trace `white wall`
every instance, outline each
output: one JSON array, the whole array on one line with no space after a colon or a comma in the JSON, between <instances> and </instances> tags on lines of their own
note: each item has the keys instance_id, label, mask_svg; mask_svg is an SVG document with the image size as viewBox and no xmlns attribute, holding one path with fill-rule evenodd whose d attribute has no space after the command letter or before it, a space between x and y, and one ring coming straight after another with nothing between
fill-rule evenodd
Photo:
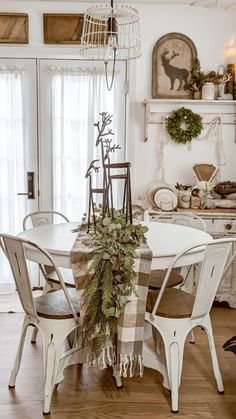
<instances>
[{"instance_id":1,"label":"white wall","mask_svg":"<svg viewBox=\"0 0 236 419\"><path fill-rule=\"evenodd\" d=\"M144 107L141 102L146 98L151 98L152 51L155 44L160 37L170 32L180 32L188 36L195 43L203 71L217 70L220 64L226 65L225 51L234 37L236 41L236 13L228 10L201 8L186 6L136 5L140 13L142 44L142 57L134 63L131 63L131 68L136 65L135 78L132 84L132 91L130 95L130 110L129 155L132 161L133 171L133 184L136 194L144 193L149 183L157 179L157 143L161 133L160 126L151 128L152 135L148 143L144 143ZM174 144L166 146L170 151L166 156L166 180L173 183L177 181L186 183L194 181L191 171L193 156L188 154L187 146ZM231 180L236 173L232 173L234 156L236 151L234 140L234 126L224 126L223 131L223 142L227 141L226 147L228 161L231 160ZM195 161L201 162L205 161L205 153L201 146L196 157ZM192 148L195 152L197 147L194 143ZM207 161L211 158L208 152ZM172 108L177 109L173 104ZM226 176L230 175L226 172Z\"/></svg>"},{"instance_id":2,"label":"white wall","mask_svg":"<svg viewBox=\"0 0 236 419\"><path fill-rule=\"evenodd\" d=\"M153 133L153 137L148 143L144 143L144 112L143 99L151 97L151 83L152 51L155 44L160 37L170 32L180 32L191 38L196 45L203 71L216 70L221 64L226 65L227 61L224 54L232 39L236 37L236 11L185 6L155 5L146 3L144 4L133 4L139 11L140 15L142 50L142 57L130 63L130 87L128 117L128 156L132 163L133 181L133 188L136 195L145 192L147 185L157 177L157 134ZM78 48L74 46L68 46L64 47L43 45L43 35L42 12L84 12L90 3L70 2L12 1L8 2L0 0L0 12L9 11L25 12L29 13L30 31L30 44L25 46L0 46L0 57L18 56L23 57L55 57L78 58ZM174 182L178 180L178 165L187 164L182 160L168 163L176 168L176 180L174 171L172 171L172 178L167 180ZM232 132L224 131L225 140L232 141L232 155L234 151L234 140L232 140ZM203 161L205 156L197 156L198 160ZM231 149L231 144L227 143L227 149Z\"/></svg>"}]
</instances>

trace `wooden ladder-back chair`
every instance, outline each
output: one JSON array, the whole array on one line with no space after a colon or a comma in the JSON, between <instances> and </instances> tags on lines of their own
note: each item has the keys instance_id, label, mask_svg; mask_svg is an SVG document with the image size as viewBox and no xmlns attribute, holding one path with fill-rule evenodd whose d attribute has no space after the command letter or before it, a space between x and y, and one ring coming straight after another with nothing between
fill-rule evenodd
<instances>
[{"instance_id":1,"label":"wooden ladder-back chair","mask_svg":"<svg viewBox=\"0 0 236 419\"><path fill-rule=\"evenodd\" d=\"M218 287L221 279L225 271L225 266L232 244L236 239L227 238L210 241L209 243L199 243L199 245L188 248L174 257L168 269L161 287L160 291L150 291L148 295L146 314L146 321L151 324L163 341L165 350L165 360L169 383L164 383L171 390L171 407L173 412L178 412L178 396L182 370L183 357L185 340L192 329L197 326L202 327L207 333L211 354L213 368L219 393L224 393L224 388L219 367L213 335L211 322L209 313ZM204 258L202 264L197 290L196 296L189 294L178 288L167 288L168 282L172 271L182 257L191 255L191 251L197 248L204 253ZM153 358L153 365L155 365L155 359L159 358L159 350L157 347L156 355L152 354Z\"/></svg>"},{"instance_id":2,"label":"wooden ladder-back chair","mask_svg":"<svg viewBox=\"0 0 236 419\"><path fill-rule=\"evenodd\" d=\"M13 236L1 234L0 239L1 246L8 258L16 285L25 314L20 340L14 366L11 375L9 383L9 387L15 387L16 378L19 370L26 333L28 326L34 326L40 333L42 337L43 350L44 388L44 414L49 413L53 389L63 378L63 368L74 363L83 362L81 348L76 340L70 350L64 352L64 342L71 332L77 331L80 324L79 311L79 307L76 290L67 288L64 282L60 272L52 258L46 250L31 242ZM38 253L39 267L43 270L45 265L52 266L60 283L62 289L54 292L45 294L37 298L33 298L28 270L26 260L27 252L33 252ZM73 357L68 359L69 354Z\"/></svg>"}]
</instances>

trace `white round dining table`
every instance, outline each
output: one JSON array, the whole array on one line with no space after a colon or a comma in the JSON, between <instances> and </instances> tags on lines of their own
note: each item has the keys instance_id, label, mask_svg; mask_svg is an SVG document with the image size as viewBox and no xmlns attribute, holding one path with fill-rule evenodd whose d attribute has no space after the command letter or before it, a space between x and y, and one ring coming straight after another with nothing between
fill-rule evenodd
<instances>
[{"instance_id":1,"label":"white round dining table","mask_svg":"<svg viewBox=\"0 0 236 419\"><path fill-rule=\"evenodd\" d=\"M187 256L181 258L176 266L185 266L194 263L200 262L204 256L204 244L214 239L208 233L188 227L177 225L154 222L152 223L142 223L150 229L146 234L148 244L153 251L152 265L151 269L167 269L173 257L181 251L190 246L199 245ZM71 268L71 252L77 233L71 231L77 227L78 223L65 223L61 224L55 224L36 227L22 232L18 236L27 240L35 243L42 247L47 249L59 267ZM144 341L143 348L143 352L144 366L158 371L163 375L164 383L168 383L166 366L154 351ZM39 260L39 252L28 249L26 255L28 259L38 262L45 263L45 260Z\"/></svg>"},{"instance_id":2,"label":"white round dining table","mask_svg":"<svg viewBox=\"0 0 236 419\"><path fill-rule=\"evenodd\" d=\"M149 228L146 234L148 244L153 252L152 269L167 269L173 257L188 247L202 244L213 240L212 236L203 231L180 225L154 222L141 223ZM77 233L71 231L77 227L78 223L68 223L44 225L23 231L18 236L29 241L31 241L44 248L46 248L55 260L56 264L61 267L71 268L71 260L70 255ZM188 255L179 260L177 266L184 266L202 261L204 253L204 246L199 246L191 251ZM34 261L39 261L37 251L31 251L27 254L27 258Z\"/></svg>"}]
</instances>

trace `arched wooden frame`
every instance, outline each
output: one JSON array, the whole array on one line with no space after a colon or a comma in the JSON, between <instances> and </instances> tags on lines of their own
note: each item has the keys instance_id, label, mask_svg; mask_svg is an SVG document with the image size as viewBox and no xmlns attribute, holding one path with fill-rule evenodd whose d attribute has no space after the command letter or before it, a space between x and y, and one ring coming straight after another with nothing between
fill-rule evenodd
<instances>
[{"instance_id":1,"label":"arched wooden frame","mask_svg":"<svg viewBox=\"0 0 236 419\"><path fill-rule=\"evenodd\" d=\"M152 98L175 98L179 99L192 98L192 92L187 88L186 84L190 81L191 73L190 73L197 58L197 50L192 40L185 35L180 33L169 33L160 38L156 43L153 49L152 60ZM169 74L167 76L166 70ZM173 63L169 63L173 60ZM168 54L165 55L166 51Z\"/></svg>"}]
</instances>

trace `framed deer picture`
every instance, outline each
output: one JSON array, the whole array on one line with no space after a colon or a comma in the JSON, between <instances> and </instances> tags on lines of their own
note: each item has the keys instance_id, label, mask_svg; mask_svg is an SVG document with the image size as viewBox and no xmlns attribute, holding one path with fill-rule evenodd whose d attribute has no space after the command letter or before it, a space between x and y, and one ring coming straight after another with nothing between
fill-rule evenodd
<instances>
[{"instance_id":1,"label":"framed deer picture","mask_svg":"<svg viewBox=\"0 0 236 419\"><path fill-rule=\"evenodd\" d=\"M158 40L154 46L152 58L152 98L164 98L181 99L192 98L192 93L189 89L189 82L191 79L191 71L197 58L197 50L192 40L183 34L179 33L169 33Z\"/></svg>"}]
</instances>

